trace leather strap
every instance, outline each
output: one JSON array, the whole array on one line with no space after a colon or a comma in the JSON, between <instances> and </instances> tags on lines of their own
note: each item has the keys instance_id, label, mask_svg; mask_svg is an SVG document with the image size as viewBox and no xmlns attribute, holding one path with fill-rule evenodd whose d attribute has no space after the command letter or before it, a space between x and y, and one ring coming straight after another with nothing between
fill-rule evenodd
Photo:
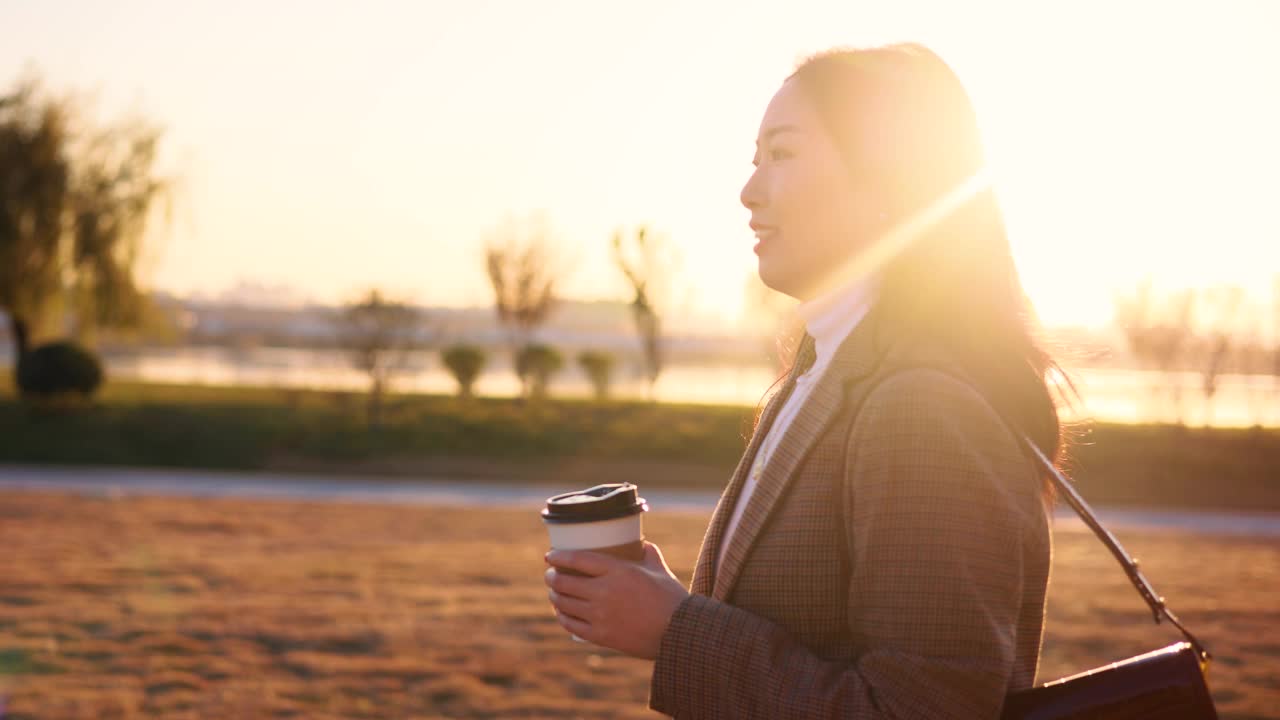
<instances>
[{"instance_id":1,"label":"leather strap","mask_svg":"<svg viewBox=\"0 0 1280 720\"><path fill-rule=\"evenodd\" d=\"M1212 657L1205 647L1179 620L1167 606L1164 598L1158 595L1153 587L1138 568L1138 561L1130 556L1111 533L1102 526L1090 507L1071 482L1066 479L1028 436L1022 435L1023 441L1051 475L1057 487L1067 502L1109 550L1123 568L1130 581L1151 610L1156 624L1165 618L1178 629L1195 650L1202 664L1206 664Z\"/></svg>"}]
</instances>

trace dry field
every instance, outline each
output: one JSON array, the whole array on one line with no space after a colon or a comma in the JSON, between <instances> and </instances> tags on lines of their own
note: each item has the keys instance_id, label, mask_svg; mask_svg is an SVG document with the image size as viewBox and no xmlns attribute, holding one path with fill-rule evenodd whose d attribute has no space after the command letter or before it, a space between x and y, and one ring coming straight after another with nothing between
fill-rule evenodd
<instances>
[{"instance_id":1,"label":"dry field","mask_svg":"<svg viewBox=\"0 0 1280 720\"><path fill-rule=\"evenodd\" d=\"M647 718L648 664L570 641L550 614L541 580L544 534L534 512L266 501L74 496L0 492L0 716L7 718L426 718ZM1121 533L1159 589L1218 655L1211 679L1224 718L1280 718L1280 542L1264 539ZM1151 624L1149 615L1100 544L1079 531L1058 532L1042 678L1065 674L1173 641L1175 634ZM665 514L658 507L647 519L647 532L687 582L707 514Z\"/></svg>"}]
</instances>

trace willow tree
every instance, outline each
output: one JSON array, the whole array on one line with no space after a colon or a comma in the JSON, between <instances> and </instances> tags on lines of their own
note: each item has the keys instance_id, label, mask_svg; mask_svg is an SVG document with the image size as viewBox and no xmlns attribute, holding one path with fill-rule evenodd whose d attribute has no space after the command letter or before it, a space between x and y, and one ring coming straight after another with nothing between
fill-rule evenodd
<instances>
[{"instance_id":1,"label":"willow tree","mask_svg":"<svg viewBox=\"0 0 1280 720\"><path fill-rule=\"evenodd\" d=\"M10 94L0 98L0 309L7 314L19 359L28 351L31 328L61 288L63 260L62 248L65 232L72 173L69 151L68 110L65 103L42 98L34 81L25 80Z\"/></svg>"},{"instance_id":2,"label":"willow tree","mask_svg":"<svg viewBox=\"0 0 1280 720\"><path fill-rule=\"evenodd\" d=\"M138 320L144 299L136 283L134 272L147 226L158 200L169 198L170 182L155 175L155 162L162 131L138 120L98 127L84 121L70 100L48 97L33 78L25 78L7 95L0 97L0 308L7 313L20 360L29 349L32 328L55 300L62 299L74 315L77 332L85 336L96 327L126 326Z\"/></svg>"},{"instance_id":3,"label":"willow tree","mask_svg":"<svg viewBox=\"0 0 1280 720\"><path fill-rule=\"evenodd\" d=\"M145 297L138 287L134 271L140 256L145 232L157 201L163 201L167 212L171 181L156 176L154 170L161 131L140 121L131 121L92 132L78 149L73 166L69 222L70 249L68 267L78 328L82 335L96 327L134 326L141 318Z\"/></svg>"}]
</instances>

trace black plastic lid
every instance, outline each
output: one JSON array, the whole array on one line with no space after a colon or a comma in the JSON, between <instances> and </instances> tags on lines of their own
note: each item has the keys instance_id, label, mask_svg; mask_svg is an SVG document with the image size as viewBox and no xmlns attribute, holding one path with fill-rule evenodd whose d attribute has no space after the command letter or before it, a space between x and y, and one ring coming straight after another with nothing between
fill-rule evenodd
<instances>
[{"instance_id":1,"label":"black plastic lid","mask_svg":"<svg viewBox=\"0 0 1280 720\"><path fill-rule=\"evenodd\" d=\"M544 521L551 523L577 523L601 521L638 514L649 509L646 501L638 496L638 487L630 483L610 483L595 486L587 489L560 494L547 499L546 506L541 513Z\"/></svg>"}]
</instances>

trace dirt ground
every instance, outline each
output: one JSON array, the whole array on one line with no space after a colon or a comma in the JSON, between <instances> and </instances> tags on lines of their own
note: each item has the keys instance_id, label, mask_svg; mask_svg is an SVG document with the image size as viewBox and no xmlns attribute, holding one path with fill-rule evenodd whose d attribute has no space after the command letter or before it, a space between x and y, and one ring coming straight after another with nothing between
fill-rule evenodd
<instances>
[{"instance_id":1,"label":"dirt ground","mask_svg":"<svg viewBox=\"0 0 1280 720\"><path fill-rule=\"evenodd\" d=\"M427 718L654 718L646 708L650 664L570 640L551 615L541 578L546 537L534 509L518 511L295 502L0 493L0 718ZM1208 537L1174 533L1119 534L1158 588L1217 655L1210 679L1223 718L1280 718L1280 543L1274 538ZM1041 679L1058 677L1172 642L1177 634L1152 624L1149 614L1103 547L1083 531L1058 531ZM663 513L657 508L645 518L648 537L660 545L676 573L687 582L708 515Z\"/></svg>"}]
</instances>

